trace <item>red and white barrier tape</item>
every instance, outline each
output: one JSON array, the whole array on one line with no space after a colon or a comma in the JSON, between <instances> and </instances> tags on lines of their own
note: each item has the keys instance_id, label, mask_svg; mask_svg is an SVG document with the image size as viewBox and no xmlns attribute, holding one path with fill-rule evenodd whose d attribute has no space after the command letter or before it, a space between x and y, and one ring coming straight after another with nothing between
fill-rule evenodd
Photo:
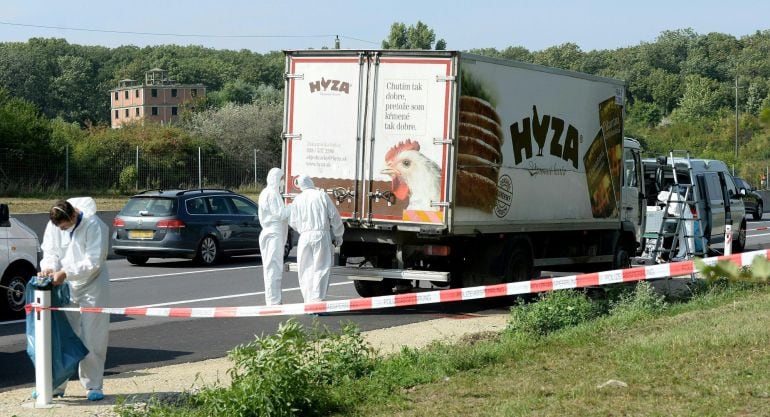
<instances>
[{"instance_id":1,"label":"red and white barrier tape","mask_svg":"<svg viewBox=\"0 0 770 417\"><path fill-rule=\"evenodd\" d=\"M748 231L762 231L770 229L770 227L762 226L764 227L760 227L749 229L746 230Z\"/></svg>"},{"instance_id":2,"label":"red and white barrier tape","mask_svg":"<svg viewBox=\"0 0 770 417\"><path fill-rule=\"evenodd\" d=\"M334 301L326 301L306 304L300 303L275 306L258 306L191 308L51 308L51 310L111 314L133 316L223 318L310 314L314 313L345 312L469 300L536 293L566 289L570 289L688 275L695 272L693 261L686 261L602 272L475 287L442 290ZM770 250L762 250L733 255L703 258L707 266L726 260L741 266L750 266L756 256L769 258Z\"/></svg>"}]
</instances>

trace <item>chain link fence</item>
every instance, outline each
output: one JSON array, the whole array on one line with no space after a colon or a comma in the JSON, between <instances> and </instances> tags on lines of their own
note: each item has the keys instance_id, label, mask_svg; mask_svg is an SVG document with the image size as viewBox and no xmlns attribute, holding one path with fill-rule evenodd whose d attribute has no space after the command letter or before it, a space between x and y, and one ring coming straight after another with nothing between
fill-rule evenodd
<instances>
[{"instance_id":1,"label":"chain link fence","mask_svg":"<svg viewBox=\"0 0 770 417\"><path fill-rule=\"evenodd\" d=\"M147 189L227 188L232 189L259 189L265 184L267 172L276 164L277 157L253 149L250 156L233 156L225 154L207 154L199 148L197 154L168 156L143 152L138 148L126 148L112 153L83 156L73 155L68 148L61 154L50 153L42 154L13 149L0 148L0 195L19 195L76 190L95 192L111 192L128 194Z\"/></svg>"}]
</instances>

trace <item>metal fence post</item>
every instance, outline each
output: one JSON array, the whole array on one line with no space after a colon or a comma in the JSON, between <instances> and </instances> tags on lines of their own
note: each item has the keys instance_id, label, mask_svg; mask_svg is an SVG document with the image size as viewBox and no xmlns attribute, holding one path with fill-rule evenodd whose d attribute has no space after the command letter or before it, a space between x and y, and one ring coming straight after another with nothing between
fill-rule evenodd
<instances>
[{"instance_id":1,"label":"metal fence post","mask_svg":"<svg viewBox=\"0 0 770 417\"><path fill-rule=\"evenodd\" d=\"M136 149L135 165L136 169L136 175L135 190L139 191L139 146L137 146Z\"/></svg>"},{"instance_id":2,"label":"metal fence post","mask_svg":"<svg viewBox=\"0 0 770 417\"><path fill-rule=\"evenodd\" d=\"M66 145L65 148L65 190L69 190L69 145Z\"/></svg>"},{"instance_id":3,"label":"metal fence post","mask_svg":"<svg viewBox=\"0 0 770 417\"><path fill-rule=\"evenodd\" d=\"M51 287L35 289L34 294L35 303L37 307L44 307L45 309L35 309L33 314L35 314L35 341L34 345L35 355L35 383L37 398L36 396L35 407L44 408L49 408L52 401L53 388L51 330L51 311L47 308L51 306Z\"/></svg>"},{"instance_id":4,"label":"metal fence post","mask_svg":"<svg viewBox=\"0 0 770 417\"><path fill-rule=\"evenodd\" d=\"M202 189L202 166L201 153L201 149L199 146L198 151L198 181L199 189Z\"/></svg>"},{"instance_id":5,"label":"metal fence post","mask_svg":"<svg viewBox=\"0 0 770 417\"><path fill-rule=\"evenodd\" d=\"M256 190L258 186L257 185L257 149L254 149L254 176L255 190Z\"/></svg>"}]
</instances>

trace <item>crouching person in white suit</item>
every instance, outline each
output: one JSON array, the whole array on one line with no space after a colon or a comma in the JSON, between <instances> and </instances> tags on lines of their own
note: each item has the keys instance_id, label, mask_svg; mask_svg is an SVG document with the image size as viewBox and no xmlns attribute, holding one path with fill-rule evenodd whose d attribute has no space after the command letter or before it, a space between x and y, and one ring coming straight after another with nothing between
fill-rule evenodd
<instances>
[{"instance_id":1,"label":"crouching person in white suit","mask_svg":"<svg viewBox=\"0 0 770 417\"><path fill-rule=\"evenodd\" d=\"M329 282L331 269L333 261L333 247L341 245L344 231L344 226L335 205L324 191L316 189L310 177L303 175L298 178L298 185L301 191L290 206L290 226L300 234L297 250L298 273L300 290L306 303L325 300Z\"/></svg>"},{"instance_id":2,"label":"crouching person in white suit","mask_svg":"<svg viewBox=\"0 0 770 417\"><path fill-rule=\"evenodd\" d=\"M109 229L96 214L96 204L92 197L84 197L58 201L51 209L42 244L43 257L40 263L40 276L52 276L54 286L69 285L72 307L109 307L109 277L106 261L108 250ZM103 379L109 331L109 314L67 312L68 321L89 352L79 364L79 378L83 387L87 389L87 399L91 401L103 400ZM54 396L64 396L64 386L54 388Z\"/></svg>"}]
</instances>

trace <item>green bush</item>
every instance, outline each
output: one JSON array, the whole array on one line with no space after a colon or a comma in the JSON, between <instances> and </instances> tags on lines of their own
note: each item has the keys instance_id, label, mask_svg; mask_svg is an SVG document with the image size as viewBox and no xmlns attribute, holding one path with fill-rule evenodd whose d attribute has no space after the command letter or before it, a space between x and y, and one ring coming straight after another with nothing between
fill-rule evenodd
<instances>
[{"instance_id":1,"label":"green bush","mask_svg":"<svg viewBox=\"0 0 770 417\"><path fill-rule=\"evenodd\" d=\"M311 334L304 329L302 325L292 319L280 326L275 335L262 337L234 349L229 355L235 366L228 371L233 381L229 387L208 389L194 396L192 402L199 411L204 410L208 415L245 417L258 416L294 416L325 415L338 407L330 391L332 386L344 380L360 377L370 372L375 365L374 352L364 341L356 327L351 324L345 325L338 335L327 332Z\"/></svg>"},{"instance_id":2,"label":"green bush","mask_svg":"<svg viewBox=\"0 0 770 417\"><path fill-rule=\"evenodd\" d=\"M617 301L611 302L610 310L610 314L615 315L628 315L635 316L650 315L658 313L664 310L667 306L663 295L656 293L654 289L650 283L646 281L641 281L636 286L634 291L620 296Z\"/></svg>"},{"instance_id":3,"label":"green bush","mask_svg":"<svg viewBox=\"0 0 770 417\"><path fill-rule=\"evenodd\" d=\"M138 178L138 173L136 167L133 165L129 165L124 168L121 172L119 176L119 180L118 187L119 191L123 194L128 194L130 191L135 189Z\"/></svg>"},{"instance_id":4,"label":"green bush","mask_svg":"<svg viewBox=\"0 0 770 417\"><path fill-rule=\"evenodd\" d=\"M520 303L512 308L507 327L507 331L513 333L521 333L539 335L545 335L563 328L573 326L594 318L598 316L599 312L588 298L581 292L570 290L563 290L540 294L537 302L528 304Z\"/></svg>"}]
</instances>

